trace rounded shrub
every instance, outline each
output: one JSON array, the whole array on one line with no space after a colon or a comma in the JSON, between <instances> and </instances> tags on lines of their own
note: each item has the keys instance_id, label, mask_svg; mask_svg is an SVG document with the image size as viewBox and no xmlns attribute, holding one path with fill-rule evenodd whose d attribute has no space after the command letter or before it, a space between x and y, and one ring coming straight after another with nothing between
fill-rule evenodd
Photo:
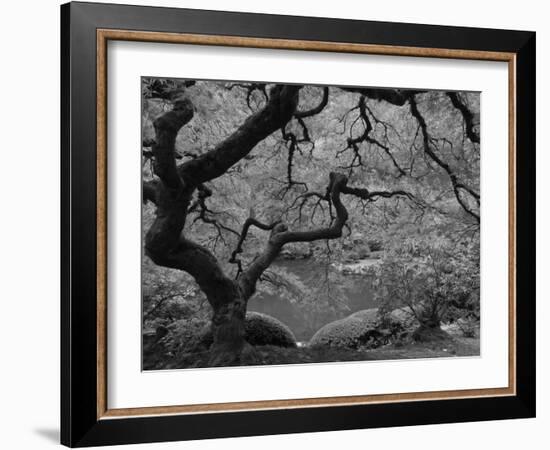
<instances>
[{"instance_id":1,"label":"rounded shrub","mask_svg":"<svg viewBox=\"0 0 550 450\"><path fill-rule=\"evenodd\" d=\"M310 346L329 346L334 347L357 348L368 344L372 340L377 340L380 333L378 329L379 322L378 309L375 308L359 311L345 318L329 323L316 332L310 341Z\"/></svg>"},{"instance_id":2,"label":"rounded shrub","mask_svg":"<svg viewBox=\"0 0 550 450\"><path fill-rule=\"evenodd\" d=\"M277 319L266 314L255 312L247 312L245 326L245 338L252 346L271 345L283 347L296 347L296 338L290 329L283 323Z\"/></svg>"},{"instance_id":3,"label":"rounded shrub","mask_svg":"<svg viewBox=\"0 0 550 450\"><path fill-rule=\"evenodd\" d=\"M297 347L296 339L293 333L284 323L273 317L263 313L249 311L246 315L245 324L245 338L247 342L253 346L258 346L269 345L283 347ZM210 347L213 340L210 325L202 329L201 333L197 337L202 347Z\"/></svg>"}]
</instances>

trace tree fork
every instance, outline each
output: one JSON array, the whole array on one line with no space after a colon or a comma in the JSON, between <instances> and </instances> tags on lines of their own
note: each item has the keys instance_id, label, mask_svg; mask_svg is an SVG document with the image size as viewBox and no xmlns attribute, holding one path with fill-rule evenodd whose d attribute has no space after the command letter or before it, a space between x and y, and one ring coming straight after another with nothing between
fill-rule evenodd
<instances>
[{"instance_id":1,"label":"tree fork","mask_svg":"<svg viewBox=\"0 0 550 450\"><path fill-rule=\"evenodd\" d=\"M152 147L154 173L161 180L145 184L143 198L154 202L157 207L155 221L146 234L145 245L146 254L158 265L187 272L194 278L206 296L213 310L212 324L213 342L211 353L210 365L229 365L237 362L245 345L245 321L247 302L250 296L242 290L240 285L226 275L214 255L206 248L186 238L183 233L193 193L205 182L223 175L230 167L243 158L263 139L286 124L292 117L296 109L300 86L285 86L277 85L271 90L269 100L263 109L249 117L236 131L213 150L177 167L175 145L179 130L193 118L194 107L189 99L182 99L175 102L172 110L161 115L154 121L155 137Z\"/></svg>"}]
</instances>

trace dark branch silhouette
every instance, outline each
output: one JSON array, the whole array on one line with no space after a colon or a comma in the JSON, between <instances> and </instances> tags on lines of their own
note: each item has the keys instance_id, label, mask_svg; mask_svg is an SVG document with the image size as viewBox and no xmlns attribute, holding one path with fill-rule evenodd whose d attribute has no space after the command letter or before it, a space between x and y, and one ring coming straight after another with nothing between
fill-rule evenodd
<instances>
[{"instance_id":1,"label":"dark branch silhouette","mask_svg":"<svg viewBox=\"0 0 550 450\"><path fill-rule=\"evenodd\" d=\"M192 155L191 159L179 164L175 161L182 156L175 149L177 133L194 118L194 106L190 100L178 96L171 110L160 115L153 123L155 136L144 143L148 153L145 157L152 162L155 179L142 183L142 197L144 202L152 202L156 207L154 222L146 233L145 252L156 265L188 272L193 277L205 295L213 310L212 329L211 365L236 364L246 346L244 322L248 301L255 291L258 283L286 244L299 242L328 241L342 237L344 227L348 227L348 212L342 201L342 194L373 202L381 199L404 198L420 208L424 207L423 202L406 190L382 191L348 186L348 175L331 171L324 193L310 192L306 184L293 179L294 160L302 154L301 143L312 142L305 119L320 113L328 104L329 88L323 88L323 96L313 109L297 111L301 86L275 85L268 92L265 85L258 83L239 87L247 87L247 103L255 89L265 94L265 105L249 116L234 132L203 154L184 151L185 156ZM213 193L207 183L241 167L239 161L248 158L250 153L259 143L278 130L282 132L283 138L288 147L286 192L295 185L302 185L306 191L297 196L288 209L298 208L300 218L308 199L314 199L313 216L318 205L329 207L325 226L294 230L280 219L266 224L252 217L246 219L240 232L223 223L206 203ZM415 97L420 91L342 87L341 89L360 94L358 122L363 124L362 133L356 136L350 134L346 144L355 152L350 169L356 164L363 165L359 145L362 141L380 148L390 159L399 176L406 176L407 172L402 168L390 147L377 139L371 121L381 122L368 110L366 100L384 101L400 107L409 104L411 114L417 121L422 138L423 150L450 178L456 198L464 210L479 221L479 214L470 208L463 195L470 195L479 203L479 194L460 180L451 167L440 158L432 146L426 122L418 109ZM224 272L224 267L207 247L191 240L187 229L198 220L215 227L220 238L226 233L233 235L237 243L228 262L238 265L235 279ZM245 267L239 258L251 227L271 232L262 253ZM302 136L298 137L285 128L295 118L302 131ZM158 91L163 85L153 86Z\"/></svg>"},{"instance_id":2,"label":"dark branch silhouette","mask_svg":"<svg viewBox=\"0 0 550 450\"><path fill-rule=\"evenodd\" d=\"M353 87L339 87L345 91L358 93L372 100L384 101L397 106L401 106L405 105L411 96L425 92L426 91L414 90L388 89Z\"/></svg>"},{"instance_id":3,"label":"dark branch silhouette","mask_svg":"<svg viewBox=\"0 0 550 450\"><path fill-rule=\"evenodd\" d=\"M257 258L250 265L243 273L238 281L244 295L249 297L255 292L256 284L263 272L268 268L278 255L285 244L293 242L309 242L324 239L335 239L342 236L342 230L348 218L348 213L340 199L340 194L347 182L347 177L341 174L331 173L330 176L328 191L330 192L330 199L335 208L337 216L330 226L326 227L303 231L292 231L283 223L277 223L272 229L271 235L263 253Z\"/></svg>"},{"instance_id":4,"label":"dark branch silhouette","mask_svg":"<svg viewBox=\"0 0 550 450\"><path fill-rule=\"evenodd\" d=\"M193 106L189 100L176 101L172 110L162 115L154 121L156 143L152 148L154 156L154 171L161 181L157 194L157 210L154 222L146 234L145 252L156 264L185 271L193 277L205 294L213 309L212 329L214 338L212 364L217 365L232 362L240 353L245 344L244 337L244 321L247 299L238 285L226 275L214 255L206 248L186 238L183 232L193 192L202 184L220 176L252 150L255 145L274 131L282 127L293 115L297 106L299 86L276 86L271 89L269 100L263 109L249 117L237 130L214 149L177 167L174 158L176 136L181 128L193 118Z\"/></svg>"},{"instance_id":5,"label":"dark branch silhouette","mask_svg":"<svg viewBox=\"0 0 550 450\"><path fill-rule=\"evenodd\" d=\"M434 151L430 143L430 136L427 127L426 121L418 109L417 103L414 96L410 96L409 101L411 114L416 118L420 127L422 135L423 149L426 155L427 155L440 167L447 173L451 182L456 199L462 208L479 223L480 219L479 213L472 210L462 197L461 191L465 191L472 196L479 206L480 195L472 189L468 187L458 179L458 177L451 167L438 156Z\"/></svg>"},{"instance_id":6,"label":"dark branch silhouette","mask_svg":"<svg viewBox=\"0 0 550 450\"><path fill-rule=\"evenodd\" d=\"M303 111L298 111L293 115L297 118L302 119L318 114L325 108L328 103L329 95L329 88L324 86L323 91L323 96L319 104L315 107L309 110Z\"/></svg>"},{"instance_id":7,"label":"dark branch silhouette","mask_svg":"<svg viewBox=\"0 0 550 450\"><path fill-rule=\"evenodd\" d=\"M471 142L479 144L480 140L479 133L476 131L474 121L474 114L470 110L467 105L462 99L459 93L455 92L447 92L446 94L455 108L459 110L463 117L465 124L466 129L466 133Z\"/></svg>"}]
</instances>

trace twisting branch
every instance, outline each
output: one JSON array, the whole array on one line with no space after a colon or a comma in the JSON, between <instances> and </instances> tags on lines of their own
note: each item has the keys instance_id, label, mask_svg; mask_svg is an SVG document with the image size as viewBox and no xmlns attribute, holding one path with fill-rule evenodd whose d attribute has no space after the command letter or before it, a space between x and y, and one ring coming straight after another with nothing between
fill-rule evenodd
<instances>
[{"instance_id":1,"label":"twisting branch","mask_svg":"<svg viewBox=\"0 0 550 450\"><path fill-rule=\"evenodd\" d=\"M251 263L249 267L243 272L239 279L239 285L244 294L248 297L254 293L257 282L264 271L268 268L278 255L285 244L293 242L309 242L324 239L335 239L341 237L343 228L348 218L348 213L340 199L340 193L347 183L347 177L341 174L335 173L331 173L329 177L329 184L328 189L331 201L336 211L336 219L327 227L304 231L289 231L286 225L282 223L276 224L271 231L270 237L266 247L263 253Z\"/></svg>"},{"instance_id":2,"label":"twisting branch","mask_svg":"<svg viewBox=\"0 0 550 450\"><path fill-rule=\"evenodd\" d=\"M461 190L466 192L473 196L479 206L480 195L460 181L457 176L448 164L446 163L434 152L430 143L430 138L425 120L418 109L415 97L411 94L409 101L411 113L417 120L421 130L424 153L430 157L434 162L446 172L450 179L456 199L465 212L472 216L479 223L480 221L480 217L478 213L474 212L464 200L461 195Z\"/></svg>"},{"instance_id":3,"label":"twisting branch","mask_svg":"<svg viewBox=\"0 0 550 450\"><path fill-rule=\"evenodd\" d=\"M166 113L155 120L156 143L153 147L155 173L160 179L157 195L157 208L155 220L145 236L145 252L157 265L182 270L193 276L213 306L218 307L227 301L228 296L238 296L238 290L233 281L226 277L213 254L206 248L185 238L182 234L187 215L187 210L195 188L184 183L180 177L176 168L174 156L174 147L176 136L181 127L193 118L193 108L191 102L187 100L175 103L173 110Z\"/></svg>"},{"instance_id":4,"label":"twisting branch","mask_svg":"<svg viewBox=\"0 0 550 450\"><path fill-rule=\"evenodd\" d=\"M350 92L360 93L361 95L374 100L382 101L382 100L397 106L401 106L405 105L411 95L416 95L425 91L414 90L384 89L355 87L339 87L343 90Z\"/></svg>"},{"instance_id":5,"label":"twisting branch","mask_svg":"<svg viewBox=\"0 0 550 450\"><path fill-rule=\"evenodd\" d=\"M192 119L193 115L193 105L187 98L176 102L172 110L157 118L153 123L156 137L152 149L154 157L154 172L168 188L178 190L183 188L183 184L178 172L175 161L175 142L177 133L181 127Z\"/></svg>"},{"instance_id":6,"label":"twisting branch","mask_svg":"<svg viewBox=\"0 0 550 450\"><path fill-rule=\"evenodd\" d=\"M223 236L222 230L229 232L239 237L239 233L235 230L225 225L207 214L214 215L214 211L210 210L206 204L206 199L212 196L212 190L206 186L202 184L198 186L198 198L196 202L192 204L187 213L196 210L197 206L200 210L199 215L194 219L193 223L199 220L207 224L213 225L216 229L218 233L218 238L225 243L225 240Z\"/></svg>"},{"instance_id":7,"label":"twisting branch","mask_svg":"<svg viewBox=\"0 0 550 450\"><path fill-rule=\"evenodd\" d=\"M281 221L276 221L270 224L265 224L251 217L250 217L244 222L242 230L240 234L238 243L235 249L232 253L229 262L238 265L238 271L236 277L238 277L242 271L242 264L240 260L241 259L237 259L237 255L243 253L243 245L248 233L250 227L253 226L266 231L271 230Z\"/></svg>"},{"instance_id":8,"label":"twisting branch","mask_svg":"<svg viewBox=\"0 0 550 450\"><path fill-rule=\"evenodd\" d=\"M305 139L309 140L309 135L301 119L298 119L304 128L305 137L299 140L294 133L286 130L286 124L281 129L282 136L285 141L289 143L288 146L287 169L287 177L286 185L281 190L279 194L279 198L284 198L288 192L292 189L292 187L297 185L302 186L307 190L307 185L303 182L295 181L292 176L295 151L298 150L301 154L301 150L299 146L299 142L303 142Z\"/></svg>"},{"instance_id":9,"label":"twisting branch","mask_svg":"<svg viewBox=\"0 0 550 450\"><path fill-rule=\"evenodd\" d=\"M315 142L311 140L310 133L309 135L309 130L306 125L304 120L301 118L297 118L297 123L301 126L302 130L302 136L303 137L298 140L299 143L307 143L311 146L310 147L309 151L311 157L313 152L315 148Z\"/></svg>"},{"instance_id":10,"label":"twisting branch","mask_svg":"<svg viewBox=\"0 0 550 450\"><path fill-rule=\"evenodd\" d=\"M285 210L287 215L292 209L298 208L298 216L293 223L297 222L300 223L302 222L302 218L303 210L306 205L311 198L316 199L311 215L310 222L314 224L314 219L317 209L320 208L324 213L325 209L322 205L323 202L327 202L329 207L329 213L331 220L334 219L334 216L330 202L330 192L325 193L327 194L322 194L318 192L311 191L300 195L296 197L289 207Z\"/></svg>"},{"instance_id":11,"label":"twisting branch","mask_svg":"<svg viewBox=\"0 0 550 450\"><path fill-rule=\"evenodd\" d=\"M294 117L301 119L312 116L318 114L325 108L328 103L329 95L329 88L324 86L323 91L323 96L319 104L315 107L309 110L303 111L296 111Z\"/></svg>"},{"instance_id":12,"label":"twisting branch","mask_svg":"<svg viewBox=\"0 0 550 450\"><path fill-rule=\"evenodd\" d=\"M351 170L355 167L363 165L358 145L362 142L367 142L376 146L383 150L390 159L391 160L399 175L397 176L403 176L407 173L401 168L389 147L383 144L370 134L372 133L373 127L367 113L368 109L365 99L365 95L361 95L358 105L359 112L359 116L364 126L363 133L356 137L350 136L347 141L347 147L343 150L353 149L354 155L352 162L348 168ZM357 160L358 164L354 165ZM376 121L377 119L373 116Z\"/></svg>"},{"instance_id":13,"label":"twisting branch","mask_svg":"<svg viewBox=\"0 0 550 450\"><path fill-rule=\"evenodd\" d=\"M173 80L157 78L145 78L143 81L143 97L150 99L160 99L168 101L172 101L182 94L187 88L196 84L196 80Z\"/></svg>"},{"instance_id":14,"label":"twisting branch","mask_svg":"<svg viewBox=\"0 0 550 450\"><path fill-rule=\"evenodd\" d=\"M455 108L459 110L463 117L466 129L466 133L471 142L479 144L480 142L480 137L478 132L475 128L474 118L474 114L470 110L467 105L462 99L459 93L455 92L447 92L446 94Z\"/></svg>"},{"instance_id":15,"label":"twisting branch","mask_svg":"<svg viewBox=\"0 0 550 450\"><path fill-rule=\"evenodd\" d=\"M347 186L340 191L344 194L352 195L363 200L375 201L380 198L404 197L408 199L418 205L423 205L423 202L416 197L412 194L408 192L403 190L387 191L370 191L365 188L356 188Z\"/></svg>"},{"instance_id":16,"label":"twisting branch","mask_svg":"<svg viewBox=\"0 0 550 450\"><path fill-rule=\"evenodd\" d=\"M241 88L246 90L247 94L246 100L248 108L252 109L250 101L255 91L259 91L263 95L266 102L267 102L269 98L267 92L265 83L245 83L247 84L239 83L234 83L227 88L232 91L236 87Z\"/></svg>"},{"instance_id":17,"label":"twisting branch","mask_svg":"<svg viewBox=\"0 0 550 450\"><path fill-rule=\"evenodd\" d=\"M216 314L215 320L232 323L232 314L242 314L242 293L234 281L227 277L215 257L208 249L186 238L182 232L184 228L193 193L198 186L225 173L232 166L247 155L258 143L276 130L281 128L294 114L298 99L299 86L285 86L277 85L271 89L270 98L264 108L252 115L231 135L210 151L184 163L177 167L174 158L176 137L180 129L193 118L193 106L189 100L182 100L175 103L172 111L165 113L154 121L155 143L152 148L154 159L154 171L161 181L157 194L157 208L155 220L146 235L145 249L147 254L157 265L182 270L193 276L207 297Z\"/></svg>"},{"instance_id":18,"label":"twisting branch","mask_svg":"<svg viewBox=\"0 0 550 450\"><path fill-rule=\"evenodd\" d=\"M236 249L232 253L231 258L228 262L234 262L235 255L242 253L242 246L247 236L250 227L253 226L266 231L271 230L281 221L276 221L270 224L265 224L253 218L249 217L245 222L241 231Z\"/></svg>"},{"instance_id":19,"label":"twisting branch","mask_svg":"<svg viewBox=\"0 0 550 450\"><path fill-rule=\"evenodd\" d=\"M387 199L392 198L403 198L409 201L420 213L419 217L422 217L426 209L432 208L422 200L410 193L404 190L384 191L370 191L365 188L346 187L342 189L342 194L352 195L360 199L363 205L363 214L366 206L364 202L375 202L381 198Z\"/></svg>"},{"instance_id":20,"label":"twisting branch","mask_svg":"<svg viewBox=\"0 0 550 450\"><path fill-rule=\"evenodd\" d=\"M221 365L236 362L246 342L244 322L246 313L246 304L251 292L242 289L237 282L227 276L215 256L206 248L186 238L183 232L194 191L206 182L223 175L234 165L249 154L257 144L289 121L295 112L300 86L288 86L276 85L271 90L269 99L262 109L249 117L240 127L214 149L177 167L175 161L175 142L178 131L193 118L193 106L188 99L175 102L173 110L162 115L154 121L155 143L152 148L154 161L154 172L162 181L157 197L156 217L145 238L145 251L155 264L184 271L192 276L206 296L213 310L212 327L213 341L209 365ZM204 199L199 198L199 208ZM203 202L203 218L206 210Z\"/></svg>"},{"instance_id":21,"label":"twisting branch","mask_svg":"<svg viewBox=\"0 0 550 450\"><path fill-rule=\"evenodd\" d=\"M286 132L285 127L283 127L281 131L284 139L289 143L288 147L287 170L287 175L288 189L290 189L295 182L293 181L292 176L293 161L294 153L297 147L297 140L295 135L290 132Z\"/></svg>"},{"instance_id":22,"label":"twisting branch","mask_svg":"<svg viewBox=\"0 0 550 450\"><path fill-rule=\"evenodd\" d=\"M178 172L185 182L196 186L209 181L223 175L226 171L243 158L261 141L288 122L294 114L298 99L298 92L302 86L288 85L276 85L271 90L269 100L264 108L248 117L242 125L231 135L212 150L192 160L186 162L179 166Z\"/></svg>"}]
</instances>

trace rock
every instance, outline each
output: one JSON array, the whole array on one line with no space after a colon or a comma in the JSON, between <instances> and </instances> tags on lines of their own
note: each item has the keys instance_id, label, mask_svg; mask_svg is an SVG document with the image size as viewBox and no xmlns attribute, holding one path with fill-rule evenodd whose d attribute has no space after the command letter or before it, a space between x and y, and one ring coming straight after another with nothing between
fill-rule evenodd
<instances>
[{"instance_id":1,"label":"rock","mask_svg":"<svg viewBox=\"0 0 550 450\"><path fill-rule=\"evenodd\" d=\"M340 272L345 275L365 275L369 273L370 267L380 264L381 261L378 259L374 259L369 257L364 259L346 259L343 264L341 263L333 263L331 264L334 269Z\"/></svg>"}]
</instances>

